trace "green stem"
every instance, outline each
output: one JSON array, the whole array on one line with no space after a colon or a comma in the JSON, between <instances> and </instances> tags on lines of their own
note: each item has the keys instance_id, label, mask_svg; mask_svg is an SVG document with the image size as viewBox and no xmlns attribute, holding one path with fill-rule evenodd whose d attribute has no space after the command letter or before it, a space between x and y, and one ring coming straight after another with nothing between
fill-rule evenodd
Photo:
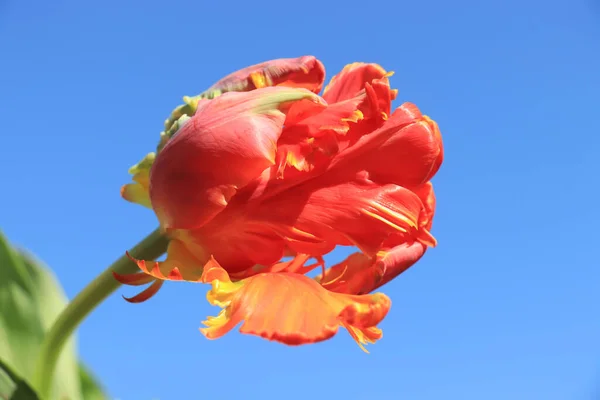
<instances>
[{"instance_id":1,"label":"green stem","mask_svg":"<svg viewBox=\"0 0 600 400\"><path fill-rule=\"evenodd\" d=\"M63 347L67 340L88 314L92 311L121 285L113 276L112 271L122 274L133 273L139 271L138 266L125 255L123 255L85 287L67 306L61 313L45 336L37 361L33 378L33 385L42 399L49 399L55 367ZM167 251L168 239L157 229L150 234L129 251L131 256L138 259L153 260L159 257Z\"/></svg>"}]
</instances>

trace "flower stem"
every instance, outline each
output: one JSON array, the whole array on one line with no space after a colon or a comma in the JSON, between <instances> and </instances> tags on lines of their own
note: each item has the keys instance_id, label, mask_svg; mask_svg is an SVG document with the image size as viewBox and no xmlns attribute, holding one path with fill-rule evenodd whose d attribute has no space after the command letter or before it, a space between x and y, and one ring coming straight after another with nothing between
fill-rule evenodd
<instances>
[{"instance_id":1,"label":"flower stem","mask_svg":"<svg viewBox=\"0 0 600 400\"><path fill-rule=\"evenodd\" d=\"M58 359L67 340L88 314L92 311L121 285L113 276L112 271L122 274L133 273L139 271L138 266L125 255L123 255L85 287L67 306L61 313L46 334L39 353L33 378L33 385L41 399L45 400L50 398L54 372ZM132 256L139 259L154 260L166 252L169 239L162 235L159 229L156 229L129 251Z\"/></svg>"}]
</instances>

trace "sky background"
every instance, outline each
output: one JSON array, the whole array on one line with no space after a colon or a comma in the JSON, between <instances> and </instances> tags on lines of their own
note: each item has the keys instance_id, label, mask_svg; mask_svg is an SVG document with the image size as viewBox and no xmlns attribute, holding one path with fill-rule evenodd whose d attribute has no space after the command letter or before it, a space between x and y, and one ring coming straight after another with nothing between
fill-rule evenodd
<instances>
[{"instance_id":1,"label":"sky background","mask_svg":"<svg viewBox=\"0 0 600 400\"><path fill-rule=\"evenodd\" d=\"M0 0L0 227L13 242L31 250L52 267L71 298L118 256L157 226L153 213L119 198L119 187L130 180L126 170L155 147L164 120L184 95L195 95L231 71L265 60L312 54L323 60L330 78L346 64L356 61L376 62L396 72L391 84L400 90L398 102L412 101L440 124L445 146L445 163L434 180L439 202L432 232L440 242L422 261L383 289L394 300L391 311L383 323L384 337L364 355L345 331L325 343L293 348L233 332L216 341L208 341L197 331L202 319L219 311L204 300L207 286L168 283L155 298L141 305L129 305L119 296L136 294L135 288L122 288L85 321L79 331L79 352L111 394L120 400L243 399L325 399L590 400L600 381L600 265L598 258L598 158L600 154L600 5L589 0L540 1L338 1L154 1ZM337 251L329 260L341 260L349 251Z\"/></svg>"}]
</instances>

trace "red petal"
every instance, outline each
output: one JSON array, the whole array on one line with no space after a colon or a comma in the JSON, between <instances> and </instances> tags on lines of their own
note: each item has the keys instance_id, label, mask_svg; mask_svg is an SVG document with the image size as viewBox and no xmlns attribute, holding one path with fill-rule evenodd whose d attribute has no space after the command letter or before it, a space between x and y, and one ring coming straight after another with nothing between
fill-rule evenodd
<instances>
[{"instance_id":1,"label":"red petal","mask_svg":"<svg viewBox=\"0 0 600 400\"><path fill-rule=\"evenodd\" d=\"M131 297L127 297L123 296L125 300L131 303L140 303L145 301L149 299L155 295L163 285L164 281L156 280L147 288L143 291L136 295Z\"/></svg>"},{"instance_id":2,"label":"red petal","mask_svg":"<svg viewBox=\"0 0 600 400\"><path fill-rule=\"evenodd\" d=\"M388 76L388 73L380 66L376 64L354 63L345 66L340 73L333 77L331 81L324 90L323 98L329 103L337 102L349 99L355 97L360 91L364 89L366 84Z\"/></svg>"},{"instance_id":3,"label":"red petal","mask_svg":"<svg viewBox=\"0 0 600 400\"><path fill-rule=\"evenodd\" d=\"M386 251L382 251L374 258L361 253L354 253L342 262L337 264L326 271L325 275L317 278L326 289L335 292L353 294L363 294L370 293L396 277L419 261L428 247L420 243L416 242L411 244L404 243Z\"/></svg>"},{"instance_id":4,"label":"red petal","mask_svg":"<svg viewBox=\"0 0 600 400\"><path fill-rule=\"evenodd\" d=\"M339 137L345 135L350 130L350 126L363 118L362 113L359 109L359 105L365 101L366 95L362 93L354 98L329 105L319 110L313 109L311 115L295 116L292 121L288 116L285 127L278 143L277 165L278 177L280 178L289 173L283 171L287 165L301 171L311 171L317 164L319 159L328 162L330 158L338 152L338 145ZM320 159L319 154L326 155Z\"/></svg>"},{"instance_id":5,"label":"red petal","mask_svg":"<svg viewBox=\"0 0 600 400\"><path fill-rule=\"evenodd\" d=\"M399 235L432 244L434 240L427 231L418 227L421 216L425 211L422 203L418 196L408 189L395 185L378 185L363 177L352 182L335 184L328 183L325 179L311 181L288 190L267 200L248 213L248 218L269 227L288 240L288 246L296 252L318 255L323 248L323 243L338 245L356 245L368 254L375 254L389 235Z\"/></svg>"},{"instance_id":6,"label":"red petal","mask_svg":"<svg viewBox=\"0 0 600 400\"><path fill-rule=\"evenodd\" d=\"M409 103L405 103L392 114L383 127L369 134L363 136L354 144L339 154L332 163L331 168L351 175L361 170L365 170L369 172L370 179L383 183L392 183L407 187L417 186L426 182L436 173L440 166L443 158L443 146L437 124L428 118L421 115L417 107Z\"/></svg>"},{"instance_id":7,"label":"red petal","mask_svg":"<svg viewBox=\"0 0 600 400\"><path fill-rule=\"evenodd\" d=\"M245 92L260 88L272 86L280 86L304 88L316 93L320 92L325 76L325 69L321 62L313 56L304 56L297 58L279 59L267 61L259 64L253 65L233 73L220 80L200 96L206 98L212 98L219 94L233 91L238 92Z\"/></svg>"},{"instance_id":8,"label":"red petal","mask_svg":"<svg viewBox=\"0 0 600 400\"><path fill-rule=\"evenodd\" d=\"M113 271L113 275L116 280L120 283L126 285L134 286L138 286L150 283L150 282L155 281L153 277L143 272L123 275Z\"/></svg>"},{"instance_id":9,"label":"red petal","mask_svg":"<svg viewBox=\"0 0 600 400\"><path fill-rule=\"evenodd\" d=\"M258 90L247 93L229 93L212 100L204 100L199 103L197 113L169 141L157 157L152 168L150 182L150 196L154 210L165 228L178 229L198 228L224 209L237 190L249 183L275 162L276 146L285 118L285 109L296 100L309 99L317 103L322 101L319 97L303 89L275 87Z\"/></svg>"},{"instance_id":10,"label":"red petal","mask_svg":"<svg viewBox=\"0 0 600 400\"><path fill-rule=\"evenodd\" d=\"M426 229L430 230L432 226L435 211L436 203L436 199L432 183L428 182L424 184L410 189L419 196L424 205L425 211L424 215L419 224Z\"/></svg>"}]
</instances>

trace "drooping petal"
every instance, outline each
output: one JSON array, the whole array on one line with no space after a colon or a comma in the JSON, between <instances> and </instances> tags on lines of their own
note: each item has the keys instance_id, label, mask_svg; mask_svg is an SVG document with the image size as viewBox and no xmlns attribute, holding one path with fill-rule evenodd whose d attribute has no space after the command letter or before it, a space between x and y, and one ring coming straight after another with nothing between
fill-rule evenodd
<instances>
[{"instance_id":1,"label":"drooping petal","mask_svg":"<svg viewBox=\"0 0 600 400\"><path fill-rule=\"evenodd\" d=\"M325 70L323 64L313 56L301 56L303 57L272 60L250 66L235 72L221 79L199 96L205 98L213 98L223 93L235 91L236 92L243 92L273 86L284 86L289 87L304 88L316 93L320 92L325 76Z\"/></svg>"},{"instance_id":2,"label":"drooping petal","mask_svg":"<svg viewBox=\"0 0 600 400\"><path fill-rule=\"evenodd\" d=\"M326 290L314 280L302 275L290 273L262 273L235 283L230 280L226 272L212 259L205 267L202 279L204 283L212 283L212 288L206 296L210 303L224 308L217 317L209 317L204 323L205 327L200 330L207 338L214 339L223 336L241 322L240 332L254 335L289 345L296 345L319 342L330 338L336 334L340 326L346 327L359 344L372 343L381 337L381 332L376 326L386 315L391 305L390 299L380 293L370 295L358 296L335 293Z\"/></svg>"},{"instance_id":3,"label":"drooping petal","mask_svg":"<svg viewBox=\"0 0 600 400\"><path fill-rule=\"evenodd\" d=\"M151 173L150 196L154 210L164 228L187 229L200 227L225 208L235 193L275 163L276 147L285 119L285 112L294 102L305 99L315 103L322 103L320 97L304 89L273 87L245 93L227 93L213 100L201 100L195 115L170 139L155 160Z\"/></svg>"},{"instance_id":4,"label":"drooping petal","mask_svg":"<svg viewBox=\"0 0 600 400\"><path fill-rule=\"evenodd\" d=\"M377 64L356 62L345 66L340 73L334 76L324 90L323 97L328 103L333 103L349 99L355 97L360 91L364 89L366 84L386 77L391 75L387 71Z\"/></svg>"},{"instance_id":5,"label":"drooping petal","mask_svg":"<svg viewBox=\"0 0 600 400\"><path fill-rule=\"evenodd\" d=\"M370 178L377 182L393 183L406 187L418 186L428 181L438 171L443 159L443 147L439 130L436 123L427 117L422 115L416 106L406 103L397 109L381 128L367 135L362 136L357 142L340 153L331 164L331 169L345 170L348 175L352 175L357 171L364 170L368 171Z\"/></svg>"}]
</instances>

